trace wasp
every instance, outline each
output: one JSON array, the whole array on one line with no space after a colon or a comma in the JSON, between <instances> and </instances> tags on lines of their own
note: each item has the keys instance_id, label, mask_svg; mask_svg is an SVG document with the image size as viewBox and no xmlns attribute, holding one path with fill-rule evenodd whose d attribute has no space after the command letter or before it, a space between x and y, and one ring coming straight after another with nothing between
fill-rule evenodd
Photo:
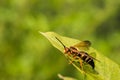
<instances>
[{"instance_id":1,"label":"wasp","mask_svg":"<svg viewBox=\"0 0 120 80\"><path fill-rule=\"evenodd\" d=\"M72 56L74 59L78 59L80 62L80 66L82 67L83 62L85 62L90 65L94 70L95 66L94 60L98 60L88 54L87 52L81 50L81 51L76 48L77 47L84 47L88 49L89 49L90 45L91 47L91 42L87 40L85 41L83 41L73 46L67 47L56 37L55 38L63 45L64 49L64 53L70 55L68 56Z\"/></svg>"}]
</instances>

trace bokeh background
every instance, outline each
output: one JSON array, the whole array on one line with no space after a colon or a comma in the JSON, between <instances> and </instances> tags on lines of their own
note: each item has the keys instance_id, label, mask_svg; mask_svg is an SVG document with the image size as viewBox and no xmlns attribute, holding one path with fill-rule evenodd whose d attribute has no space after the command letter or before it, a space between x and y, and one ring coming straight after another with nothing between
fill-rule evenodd
<instances>
[{"instance_id":1,"label":"bokeh background","mask_svg":"<svg viewBox=\"0 0 120 80\"><path fill-rule=\"evenodd\" d=\"M62 35L74 38L81 40L89 40L92 42L92 46L96 49L102 54L119 64L120 64L120 0L0 0L0 80L59 80L59 79L57 75L59 73L66 76L70 76L79 79L81 78L80 74L73 66L68 64L68 62L64 56L48 42L48 40L43 37L38 31L45 32L49 31L53 31L61 35Z\"/></svg>"}]
</instances>

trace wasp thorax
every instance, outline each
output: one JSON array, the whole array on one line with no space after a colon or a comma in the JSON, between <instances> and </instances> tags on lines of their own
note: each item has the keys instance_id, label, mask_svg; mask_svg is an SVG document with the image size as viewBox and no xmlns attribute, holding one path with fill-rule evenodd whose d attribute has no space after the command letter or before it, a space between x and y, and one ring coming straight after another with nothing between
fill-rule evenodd
<instances>
[{"instance_id":1,"label":"wasp thorax","mask_svg":"<svg viewBox=\"0 0 120 80\"><path fill-rule=\"evenodd\" d=\"M77 50L75 47L71 46L70 49L75 50Z\"/></svg>"}]
</instances>

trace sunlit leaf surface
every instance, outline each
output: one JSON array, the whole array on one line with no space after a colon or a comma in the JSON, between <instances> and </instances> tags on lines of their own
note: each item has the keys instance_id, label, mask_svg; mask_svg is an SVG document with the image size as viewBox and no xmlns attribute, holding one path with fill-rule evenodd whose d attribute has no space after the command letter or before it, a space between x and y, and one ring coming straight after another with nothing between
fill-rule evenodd
<instances>
[{"instance_id":1,"label":"sunlit leaf surface","mask_svg":"<svg viewBox=\"0 0 120 80\"><path fill-rule=\"evenodd\" d=\"M114 62L101 54L97 51L91 47L90 46L90 51L89 49L88 53L95 53L95 58L99 60L101 62L95 61L95 69L94 71L90 69L87 69L90 67L86 67L85 69L85 73L83 73L83 72L77 64L73 63L72 64L75 68L83 74L85 75L85 80L119 80L120 78L120 69L119 65ZM52 32L44 32L46 33L41 32L40 33L46 37L51 43L52 45L63 53L64 49L62 45L57 41L55 37L59 38L67 47L69 47L76 44L80 42L79 40L66 37L62 36L59 35L59 34Z\"/></svg>"}]
</instances>

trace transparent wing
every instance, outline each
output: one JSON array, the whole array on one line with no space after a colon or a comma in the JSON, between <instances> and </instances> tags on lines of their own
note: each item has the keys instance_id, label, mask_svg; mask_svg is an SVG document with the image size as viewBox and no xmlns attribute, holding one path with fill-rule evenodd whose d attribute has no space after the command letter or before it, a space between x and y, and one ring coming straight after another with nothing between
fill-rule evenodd
<instances>
[{"instance_id":1,"label":"transparent wing","mask_svg":"<svg viewBox=\"0 0 120 80\"><path fill-rule=\"evenodd\" d=\"M81 41L81 42L73 46L76 47L81 51L87 51L88 52L90 57L95 60L99 62L101 62L94 57L96 57L96 53L92 52L93 53L89 53L89 49L91 45L91 42L87 40L83 41Z\"/></svg>"},{"instance_id":2,"label":"transparent wing","mask_svg":"<svg viewBox=\"0 0 120 80\"><path fill-rule=\"evenodd\" d=\"M84 49L82 50L88 50L91 45L91 42L87 40L83 41L81 41L81 42L73 46L79 48L80 50Z\"/></svg>"},{"instance_id":3,"label":"transparent wing","mask_svg":"<svg viewBox=\"0 0 120 80\"><path fill-rule=\"evenodd\" d=\"M96 57L96 53L94 52L93 52L89 54L91 58L99 62L101 62L99 60L94 57Z\"/></svg>"}]
</instances>

